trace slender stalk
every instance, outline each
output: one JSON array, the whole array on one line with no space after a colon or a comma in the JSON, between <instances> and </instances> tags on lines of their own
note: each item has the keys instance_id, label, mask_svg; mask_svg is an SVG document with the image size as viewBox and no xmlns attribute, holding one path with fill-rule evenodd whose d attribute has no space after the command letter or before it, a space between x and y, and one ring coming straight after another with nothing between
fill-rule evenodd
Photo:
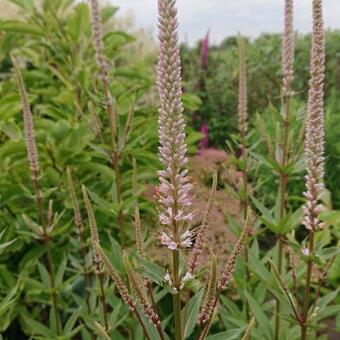
<instances>
[{"instance_id":1,"label":"slender stalk","mask_svg":"<svg viewBox=\"0 0 340 340\"><path fill-rule=\"evenodd\" d=\"M115 175L116 190L117 196L117 201L119 206L118 217L118 223L120 235L120 242L123 249L125 246L125 238L124 221L124 217L122 205L121 181L121 176L119 162L119 157L120 157L118 153L116 153L116 155L112 161L114 169Z\"/></svg>"},{"instance_id":2,"label":"slender stalk","mask_svg":"<svg viewBox=\"0 0 340 340\"><path fill-rule=\"evenodd\" d=\"M282 100L284 109L283 126L283 138L281 146L281 154L279 178L279 191L280 207L279 215L280 221L284 220L286 207L286 196L288 177L286 171L286 167L289 161L289 145L290 123L290 113L292 90L293 69L294 55L294 39L293 16L293 0L285 0L284 17L284 31L282 45L282 69L283 75ZM278 243L278 258L277 267L279 275L282 275L283 263L284 236L280 234L277 239ZM280 311L281 309L280 302L277 298L276 302L275 321L275 332L274 339L279 340L280 334Z\"/></svg>"},{"instance_id":3,"label":"slender stalk","mask_svg":"<svg viewBox=\"0 0 340 340\"><path fill-rule=\"evenodd\" d=\"M303 208L304 214L303 224L309 232L308 242L309 252L307 264L307 270L306 283L302 309L303 317L301 324L301 340L307 339L308 323L308 315L310 296L313 265L314 237L315 231L323 227L323 223L319 220L319 215L323 210L323 206L320 201L324 191L323 176L324 178L324 120L323 97L324 93L323 88L325 69L325 36L323 20L322 0L313 0L313 20L312 41L310 74L311 72L310 86L308 96L308 104L306 126L305 151L307 167L306 184L306 191L303 193L307 200Z\"/></svg>"},{"instance_id":4,"label":"slender stalk","mask_svg":"<svg viewBox=\"0 0 340 340\"><path fill-rule=\"evenodd\" d=\"M311 313L313 313L316 307L316 305L321 295L321 290L326 280L328 273L328 272L335 260L337 256L338 255L334 255L331 259L328 260L325 266L322 278L319 281L318 287L316 292L313 304L311 308Z\"/></svg>"},{"instance_id":5,"label":"slender stalk","mask_svg":"<svg viewBox=\"0 0 340 340\"><path fill-rule=\"evenodd\" d=\"M134 311L133 311L137 318L139 322L140 323L143 330L143 332L145 336L148 340L152 340L151 339L149 335L143 320L142 319L138 311L137 310L136 308Z\"/></svg>"},{"instance_id":6,"label":"slender stalk","mask_svg":"<svg viewBox=\"0 0 340 340\"><path fill-rule=\"evenodd\" d=\"M301 321L301 317L297 309L297 307L293 300L293 299L288 287L287 286L276 268L275 268L274 264L270 261L271 265L278 280L282 288L286 294L292 308L294 315L296 318L296 320L300 322Z\"/></svg>"},{"instance_id":7,"label":"slender stalk","mask_svg":"<svg viewBox=\"0 0 340 340\"><path fill-rule=\"evenodd\" d=\"M175 336L176 340L182 340L183 338L182 334L181 315L181 303L180 292L179 285L180 287L179 266L179 252L178 250L174 250L173 252L172 250L173 258L173 286L175 290L173 294L173 310L175 322Z\"/></svg>"},{"instance_id":8,"label":"slender stalk","mask_svg":"<svg viewBox=\"0 0 340 340\"><path fill-rule=\"evenodd\" d=\"M308 313L310 296L311 280L313 265L313 260L309 257L307 264L307 272L306 283L303 302L302 312L301 335L301 340L305 340L307 339L308 321ZM310 232L309 237L309 255L313 254L314 248L314 232Z\"/></svg>"},{"instance_id":9,"label":"slender stalk","mask_svg":"<svg viewBox=\"0 0 340 340\"><path fill-rule=\"evenodd\" d=\"M98 72L103 85L105 102L109 120L111 143L111 165L115 173L115 181L116 185L117 199L119 206L117 221L119 227L121 244L123 249L125 245L124 216L122 207L121 182L121 176L119 163L121 155L121 151L118 144L119 127L118 120L118 114L114 99L111 94L109 84L109 74L106 59L104 53L103 36L102 23L99 11L99 5L97 0L90 0L91 14L92 30L93 44L95 49Z\"/></svg>"},{"instance_id":10,"label":"slender stalk","mask_svg":"<svg viewBox=\"0 0 340 340\"><path fill-rule=\"evenodd\" d=\"M108 72L107 61L104 54L103 36L102 23L101 18L99 10L99 4L97 0L90 0L91 15L92 31L92 36L93 44L95 49L97 66L100 79L102 80L104 91L105 103L108 115L112 147L114 151L116 144L118 121L118 116L116 111L114 107L114 101L111 95L109 84L109 77Z\"/></svg>"},{"instance_id":11,"label":"slender stalk","mask_svg":"<svg viewBox=\"0 0 340 340\"><path fill-rule=\"evenodd\" d=\"M91 311L89 297L89 289L91 285L91 279L89 270L86 259L87 249L84 236L84 226L82 217L80 211L79 204L77 198L74 184L71 173L70 168L67 168L68 187L71 194L72 203L74 214L74 223L75 223L80 244L80 252L82 257L83 267L83 271L85 283L85 298L89 314Z\"/></svg>"},{"instance_id":12,"label":"slender stalk","mask_svg":"<svg viewBox=\"0 0 340 340\"><path fill-rule=\"evenodd\" d=\"M149 297L150 297L152 306L155 312L159 315L156 302L154 296L152 288L152 284L151 280L147 280L146 284ZM160 336L161 340L165 340L166 338L166 336L160 323L159 325L158 323L157 328L158 332Z\"/></svg>"},{"instance_id":13,"label":"slender stalk","mask_svg":"<svg viewBox=\"0 0 340 340\"><path fill-rule=\"evenodd\" d=\"M108 314L106 302L106 298L104 286L104 273L102 269L101 271L101 261L99 257L94 252L93 256L93 260L96 274L98 279L100 292L99 294L99 298L102 308L104 323L104 327L107 332L109 328L108 321Z\"/></svg>"},{"instance_id":14,"label":"slender stalk","mask_svg":"<svg viewBox=\"0 0 340 340\"><path fill-rule=\"evenodd\" d=\"M51 247L51 241L49 233L49 227L45 215L43 196L40 183L40 171L38 155L35 138L34 126L30 107L25 86L17 60L13 56L12 60L15 71L16 78L21 100L24 121L25 143L26 143L27 155L31 171L31 177L35 192L37 209L38 211L40 223L43 229L42 239L45 247L46 253L47 270L49 274L51 289L51 304L56 326L56 331L57 335L61 335L61 328L58 310L57 295L55 285L53 262Z\"/></svg>"},{"instance_id":15,"label":"slender stalk","mask_svg":"<svg viewBox=\"0 0 340 340\"><path fill-rule=\"evenodd\" d=\"M242 187L241 208L241 212L243 216L243 221L244 223L247 217L248 205L248 154L246 137L247 131L248 110L247 105L247 78L246 71L245 48L245 43L243 38L239 33L238 37L239 55L239 90L238 107L239 123L240 143L241 147L242 171ZM248 248L246 245L244 255L246 266L246 281L248 286L250 279L250 273L248 265ZM249 305L247 300L245 297L245 310L247 321L250 317L249 312Z\"/></svg>"},{"instance_id":16,"label":"slender stalk","mask_svg":"<svg viewBox=\"0 0 340 340\"><path fill-rule=\"evenodd\" d=\"M100 288L100 292L99 296L102 306L104 322L105 330L107 331L109 330L108 319L108 314L107 310L105 293L104 286L104 273L102 272L100 273L98 273L98 277Z\"/></svg>"},{"instance_id":17,"label":"slender stalk","mask_svg":"<svg viewBox=\"0 0 340 340\"><path fill-rule=\"evenodd\" d=\"M244 335L243 336L241 340L249 340L251 335L252 328L253 328L255 324L255 320L256 320L254 316L250 321Z\"/></svg>"}]
</instances>

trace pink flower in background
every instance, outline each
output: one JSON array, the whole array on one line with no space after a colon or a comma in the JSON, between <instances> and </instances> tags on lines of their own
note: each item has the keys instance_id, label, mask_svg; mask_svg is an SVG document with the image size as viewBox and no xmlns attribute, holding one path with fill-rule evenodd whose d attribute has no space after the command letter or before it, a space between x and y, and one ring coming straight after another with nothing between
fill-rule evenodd
<instances>
[{"instance_id":1,"label":"pink flower in background","mask_svg":"<svg viewBox=\"0 0 340 340\"><path fill-rule=\"evenodd\" d=\"M208 65L209 47L209 38L210 30L208 30L206 34L206 35L202 41L201 45L200 58L200 65L202 69L205 69Z\"/></svg>"},{"instance_id":2,"label":"pink flower in background","mask_svg":"<svg viewBox=\"0 0 340 340\"><path fill-rule=\"evenodd\" d=\"M207 149L209 145L209 129L207 124L202 124L200 128L200 132L201 132L203 136L199 143L199 150L201 151Z\"/></svg>"}]
</instances>

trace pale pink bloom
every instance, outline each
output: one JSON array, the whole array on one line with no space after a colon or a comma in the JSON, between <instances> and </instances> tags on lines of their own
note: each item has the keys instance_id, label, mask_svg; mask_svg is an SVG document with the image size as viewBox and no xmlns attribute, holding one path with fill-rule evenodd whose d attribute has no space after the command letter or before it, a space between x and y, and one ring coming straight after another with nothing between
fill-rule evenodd
<instances>
[{"instance_id":1,"label":"pale pink bloom","mask_svg":"<svg viewBox=\"0 0 340 340\"><path fill-rule=\"evenodd\" d=\"M307 257L310 255L310 251L307 247L303 247L301 250L302 254Z\"/></svg>"},{"instance_id":2,"label":"pale pink bloom","mask_svg":"<svg viewBox=\"0 0 340 340\"><path fill-rule=\"evenodd\" d=\"M160 222L171 229L175 229L175 224L181 224L181 229L184 223L190 223L192 219L192 212L187 209L191 204L191 185L189 184L188 171L182 168L186 165L188 160L186 155L187 151L187 146L185 142L185 125L183 114L181 79L181 64L178 40L178 32L177 11L175 6L176 0L158 0L159 24L159 33L158 35L160 47L157 74L157 84L160 98L159 119L159 158L165 169L158 172L160 183L158 190L158 196L160 215ZM166 241L166 244L169 248L170 243Z\"/></svg>"},{"instance_id":3,"label":"pale pink bloom","mask_svg":"<svg viewBox=\"0 0 340 340\"><path fill-rule=\"evenodd\" d=\"M193 279L193 275L191 273L187 272L186 273L182 279L181 280L180 289L184 289L183 288L186 282L191 281L189 280Z\"/></svg>"},{"instance_id":4,"label":"pale pink bloom","mask_svg":"<svg viewBox=\"0 0 340 340\"><path fill-rule=\"evenodd\" d=\"M177 249L177 243L164 231L162 231L160 235L160 240L162 245L166 246L168 249L173 250Z\"/></svg>"},{"instance_id":5,"label":"pale pink bloom","mask_svg":"<svg viewBox=\"0 0 340 340\"><path fill-rule=\"evenodd\" d=\"M190 230L186 230L180 237L180 244L181 248L190 248L192 246L193 242L193 235L191 231Z\"/></svg>"},{"instance_id":6,"label":"pale pink bloom","mask_svg":"<svg viewBox=\"0 0 340 340\"><path fill-rule=\"evenodd\" d=\"M165 275L164 276L163 280L167 283L168 283L171 288L173 285L171 277L169 272L167 271Z\"/></svg>"},{"instance_id":7,"label":"pale pink bloom","mask_svg":"<svg viewBox=\"0 0 340 340\"><path fill-rule=\"evenodd\" d=\"M285 9L284 28L284 32L282 44L282 60L283 82L283 96L288 97L292 95L292 91L291 87L294 73L293 67L294 61L294 38L293 15L293 0L285 0Z\"/></svg>"},{"instance_id":8,"label":"pale pink bloom","mask_svg":"<svg viewBox=\"0 0 340 340\"><path fill-rule=\"evenodd\" d=\"M313 28L312 37L311 70L310 88L309 89L306 126L305 149L305 153L307 166L306 185L306 191L304 195L307 201L303 209L304 215L303 223L308 230L314 231L320 227L319 215L323 208L319 202L324 190L323 178L324 176L324 126L323 91L325 67L325 37L322 10L322 0L313 0Z\"/></svg>"}]
</instances>

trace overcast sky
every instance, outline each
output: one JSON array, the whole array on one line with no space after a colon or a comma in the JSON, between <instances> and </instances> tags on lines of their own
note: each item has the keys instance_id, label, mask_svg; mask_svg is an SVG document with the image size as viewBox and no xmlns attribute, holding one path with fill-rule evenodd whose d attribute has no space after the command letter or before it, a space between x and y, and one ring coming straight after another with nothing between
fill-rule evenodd
<instances>
[{"instance_id":1,"label":"overcast sky","mask_svg":"<svg viewBox=\"0 0 340 340\"><path fill-rule=\"evenodd\" d=\"M180 35L182 40L187 40L191 45L202 37L209 28L211 29L211 40L214 42L219 42L225 37L236 33L240 30L243 34L254 36L262 32L280 32L282 29L283 4L285 0L177 0L180 20ZM134 14L136 25L151 28L155 33L156 29L156 22L157 0L109 0L114 4L121 8L119 12L122 14L132 10ZM308 32L311 28L311 6L312 0L295 0L295 21L296 29L301 32ZM324 14L326 27L333 28L340 28L340 0L324 0Z\"/></svg>"}]
</instances>

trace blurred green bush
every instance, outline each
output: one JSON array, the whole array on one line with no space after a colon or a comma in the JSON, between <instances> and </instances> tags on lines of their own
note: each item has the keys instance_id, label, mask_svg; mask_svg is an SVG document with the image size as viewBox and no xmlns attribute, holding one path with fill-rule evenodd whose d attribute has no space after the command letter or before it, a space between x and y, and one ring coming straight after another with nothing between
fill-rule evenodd
<instances>
[{"instance_id":1,"label":"blurred green bush","mask_svg":"<svg viewBox=\"0 0 340 340\"><path fill-rule=\"evenodd\" d=\"M209 125L209 146L225 148L231 136L237 132L238 58L237 37L228 37L219 45L210 46L208 64L205 70L200 70L200 44L193 48L182 44L184 86L189 91L198 95L203 100L199 112L192 112L193 125L197 130L203 122ZM281 34L263 34L254 40L248 39L246 44L249 110L251 126L256 126L256 114L262 115L264 119L270 126L270 120L274 121L273 108L279 109L281 104ZM326 32L326 73L325 84L326 152L327 156L326 175L326 183L332 194L333 203L336 208L340 208L340 180L338 174L340 165L339 158L340 136L339 121L340 97L336 94L340 93L340 55L338 47L340 43L340 30ZM310 35L296 34L294 73L294 86L296 107L303 111L306 104L309 76L310 42ZM270 129L275 130L275 123ZM268 192L272 192L269 188Z\"/></svg>"}]
</instances>

